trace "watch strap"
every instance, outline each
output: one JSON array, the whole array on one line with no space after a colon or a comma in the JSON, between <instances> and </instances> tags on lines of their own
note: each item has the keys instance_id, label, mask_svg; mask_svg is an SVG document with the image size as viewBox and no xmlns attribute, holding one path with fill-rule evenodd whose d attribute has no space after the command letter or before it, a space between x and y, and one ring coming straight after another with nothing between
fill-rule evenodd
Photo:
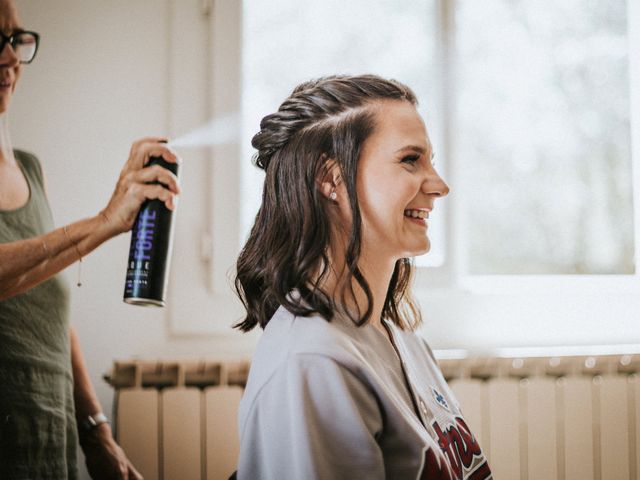
<instances>
[{"instance_id":1,"label":"watch strap","mask_svg":"<svg viewBox=\"0 0 640 480\"><path fill-rule=\"evenodd\" d=\"M101 412L99 412L93 415L89 415L82 420L81 424L83 429L88 432L91 431L100 425L104 423L109 423L109 421L105 414Z\"/></svg>"}]
</instances>

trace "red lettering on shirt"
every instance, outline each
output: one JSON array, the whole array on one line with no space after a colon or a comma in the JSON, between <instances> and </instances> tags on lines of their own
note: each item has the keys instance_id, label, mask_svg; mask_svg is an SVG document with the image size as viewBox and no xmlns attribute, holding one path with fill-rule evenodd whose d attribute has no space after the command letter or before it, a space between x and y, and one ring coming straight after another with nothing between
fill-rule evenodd
<instances>
[{"instance_id":1,"label":"red lettering on shirt","mask_svg":"<svg viewBox=\"0 0 640 480\"><path fill-rule=\"evenodd\" d=\"M439 424L434 421L432 425L438 437L438 443L446 459L441 457L437 458L435 453L430 449L425 452L425 463L421 479L428 479L465 480L465 473L469 475L466 480L483 480L491 478L491 472L485 460L475 467L473 472L469 472L472 466L479 458L483 457L480 447L465 421L460 417L455 417L455 425L450 425L443 431Z\"/></svg>"}]
</instances>

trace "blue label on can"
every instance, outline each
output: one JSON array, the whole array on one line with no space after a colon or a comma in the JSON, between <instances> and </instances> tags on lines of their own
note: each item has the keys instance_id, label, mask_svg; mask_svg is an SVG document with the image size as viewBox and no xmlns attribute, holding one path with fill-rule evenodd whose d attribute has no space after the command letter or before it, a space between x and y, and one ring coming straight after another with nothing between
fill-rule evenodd
<instances>
[{"instance_id":1,"label":"blue label on can","mask_svg":"<svg viewBox=\"0 0 640 480\"><path fill-rule=\"evenodd\" d=\"M125 285L124 299L134 299L139 300L152 300L154 304L163 304L166 290L172 239L172 212L159 200L148 200L143 203L133 226ZM177 165L166 162L162 159L152 158L148 165L159 164L177 174Z\"/></svg>"}]
</instances>

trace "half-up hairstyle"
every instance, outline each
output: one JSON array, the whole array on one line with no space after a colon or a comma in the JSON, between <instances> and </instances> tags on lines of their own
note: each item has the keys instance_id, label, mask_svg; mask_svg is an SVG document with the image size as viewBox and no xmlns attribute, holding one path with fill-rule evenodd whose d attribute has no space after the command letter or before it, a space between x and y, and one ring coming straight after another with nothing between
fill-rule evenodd
<instances>
[{"instance_id":1,"label":"half-up hairstyle","mask_svg":"<svg viewBox=\"0 0 640 480\"><path fill-rule=\"evenodd\" d=\"M259 324L263 329L280 305L299 317L320 314L330 322L337 307L320 286L330 269L328 254L331 236L328 201L318 187L318 179L330 158L340 167L352 214L352 224L345 256L346 286L339 299L344 306L347 297L354 300L353 279L366 295L367 303L364 312L360 305L355 313L345 312L356 325L361 326L369 320L374 305L371 290L358 265L361 248L361 218L356 189L358 162L364 142L376 129L374 104L386 100L407 101L416 106L417 101L412 91L401 83L372 75L327 77L300 84L275 112L262 118L259 132L252 138L252 146L258 150L253 160L266 174L261 205L249 237L238 258L235 283L236 290L247 311L246 318L234 326L243 331L249 331ZM390 282L382 314L403 329L415 329L422 319L409 292L413 267L409 259L397 260ZM294 289L298 291L300 297L289 295Z\"/></svg>"}]
</instances>

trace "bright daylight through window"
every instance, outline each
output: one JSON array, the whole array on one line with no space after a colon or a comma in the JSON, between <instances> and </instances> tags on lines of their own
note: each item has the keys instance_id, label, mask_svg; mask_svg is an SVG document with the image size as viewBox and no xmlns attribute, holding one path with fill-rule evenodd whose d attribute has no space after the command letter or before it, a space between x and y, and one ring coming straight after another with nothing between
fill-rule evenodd
<instances>
[{"instance_id":1,"label":"bright daylight through window","mask_svg":"<svg viewBox=\"0 0 640 480\"><path fill-rule=\"evenodd\" d=\"M634 272L634 236L631 169L627 26L627 6L625 0L541 2L518 0L419 0L398 2L394 0L329 0L321 2L282 0L271 2L244 0L243 105L243 235L247 234L259 205L263 174L249 164L251 136L259 129L259 119L275 110L294 86L306 79L337 73L374 73L401 80L415 90L436 152L436 167L452 187L451 195L463 199L458 243L466 249L466 272L473 274L625 274ZM447 209L450 198L437 203L430 225L432 252L416 262L423 266L442 266L447 260L453 240L445 238L446 222L455 220ZM455 156L458 178L452 178L447 168L447 155ZM453 110L443 112L443 92L452 97ZM443 22L439 6L451 11L455 22ZM444 151L442 128L449 127L449 152ZM452 41L453 50L444 49L443 41ZM440 57L442 51L454 52L449 57ZM443 71L450 72L442 87Z\"/></svg>"},{"instance_id":2,"label":"bright daylight through window","mask_svg":"<svg viewBox=\"0 0 640 480\"><path fill-rule=\"evenodd\" d=\"M468 269L471 274L623 274L634 272L634 242L627 31L627 6L624 0L597 2L586 0L564 0L560 2L538 2L511 0L458 0L456 14L457 82L456 115L457 123L452 143L463 172Z\"/></svg>"}]
</instances>

